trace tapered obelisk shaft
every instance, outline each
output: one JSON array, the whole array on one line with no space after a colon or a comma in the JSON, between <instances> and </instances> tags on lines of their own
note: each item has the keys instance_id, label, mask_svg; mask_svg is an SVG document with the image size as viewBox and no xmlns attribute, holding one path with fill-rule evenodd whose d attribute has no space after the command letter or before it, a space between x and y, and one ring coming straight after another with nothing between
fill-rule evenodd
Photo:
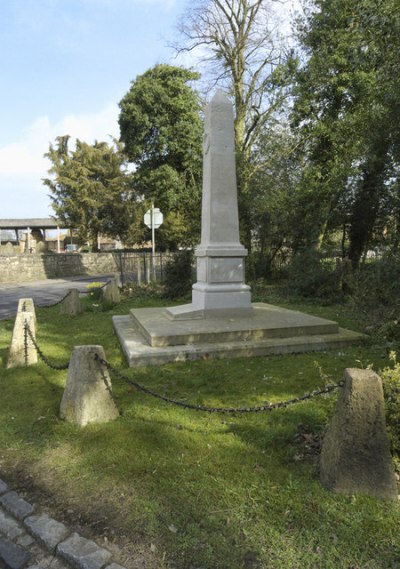
<instances>
[{"instance_id":1,"label":"tapered obelisk shaft","mask_svg":"<svg viewBox=\"0 0 400 569\"><path fill-rule=\"evenodd\" d=\"M248 316L252 309L251 304L250 287L244 283L244 261L247 251L240 243L236 173L233 106L223 91L218 91L206 108L203 156L202 223L201 242L194 252L197 258L197 283L192 286L192 304L168 309L169 317L175 319L198 318L222 315Z\"/></svg>"},{"instance_id":2,"label":"tapered obelisk shaft","mask_svg":"<svg viewBox=\"0 0 400 569\"><path fill-rule=\"evenodd\" d=\"M203 156L202 226L201 243L196 252L197 257L217 253L222 250L224 255L229 251L242 256L247 255L246 251L239 241L239 225L237 191L235 156L234 121L232 104L222 91L218 91L206 108Z\"/></svg>"}]
</instances>

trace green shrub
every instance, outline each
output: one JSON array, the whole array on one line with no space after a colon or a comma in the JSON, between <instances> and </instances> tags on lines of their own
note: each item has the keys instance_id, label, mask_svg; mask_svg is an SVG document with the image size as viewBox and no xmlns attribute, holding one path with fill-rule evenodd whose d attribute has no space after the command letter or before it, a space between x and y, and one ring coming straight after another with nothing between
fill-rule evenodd
<instances>
[{"instance_id":1,"label":"green shrub","mask_svg":"<svg viewBox=\"0 0 400 569\"><path fill-rule=\"evenodd\" d=\"M88 293L85 305L85 309L90 312L103 312L111 310L115 305L113 302L104 299L104 283L98 282L92 282L87 285Z\"/></svg>"},{"instance_id":2,"label":"green shrub","mask_svg":"<svg viewBox=\"0 0 400 569\"><path fill-rule=\"evenodd\" d=\"M391 352L390 357L393 366L385 368L381 373L383 384L386 412L387 427L396 464L397 470L400 470L400 362L398 362L395 352Z\"/></svg>"},{"instance_id":3,"label":"green shrub","mask_svg":"<svg viewBox=\"0 0 400 569\"><path fill-rule=\"evenodd\" d=\"M353 295L360 304L371 306L382 306L393 307L395 304L400 307L400 292L398 284L400 280L400 256L388 254L383 256L379 259L367 262L359 268L355 276Z\"/></svg>"},{"instance_id":4,"label":"green shrub","mask_svg":"<svg viewBox=\"0 0 400 569\"><path fill-rule=\"evenodd\" d=\"M189 294L192 286L193 278L193 254L192 250L183 250L176 253L173 258L166 264L165 271L165 297L172 300L184 297Z\"/></svg>"},{"instance_id":5,"label":"green shrub","mask_svg":"<svg viewBox=\"0 0 400 569\"><path fill-rule=\"evenodd\" d=\"M366 328L377 340L388 344L393 348L397 348L400 344L400 288L398 284L400 280L400 257L396 255L385 255L377 260L369 261L362 265L354 275L352 301L356 310L360 315Z\"/></svg>"},{"instance_id":6,"label":"green shrub","mask_svg":"<svg viewBox=\"0 0 400 569\"><path fill-rule=\"evenodd\" d=\"M85 287L89 290L88 297L93 301L101 301L101 300L103 296L103 284L105 283L97 282L91 282Z\"/></svg>"},{"instance_id":7,"label":"green shrub","mask_svg":"<svg viewBox=\"0 0 400 569\"><path fill-rule=\"evenodd\" d=\"M295 255L292 259L288 268L288 280L287 285L294 293L304 297L310 297L328 300L329 301L338 300L342 300L343 296L342 277L343 269L342 264L334 259L326 258L318 251L311 249L307 249Z\"/></svg>"},{"instance_id":8,"label":"green shrub","mask_svg":"<svg viewBox=\"0 0 400 569\"><path fill-rule=\"evenodd\" d=\"M158 282L152 282L147 284L143 284L139 285L135 282L128 282L123 285L121 292L124 298L158 299L164 297L164 286Z\"/></svg>"}]
</instances>

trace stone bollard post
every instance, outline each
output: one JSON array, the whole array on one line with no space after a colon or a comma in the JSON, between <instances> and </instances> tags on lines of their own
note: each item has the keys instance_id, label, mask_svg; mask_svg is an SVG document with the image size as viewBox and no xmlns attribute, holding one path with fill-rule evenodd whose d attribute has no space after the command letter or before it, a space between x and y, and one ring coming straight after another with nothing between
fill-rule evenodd
<instances>
[{"instance_id":1,"label":"stone bollard post","mask_svg":"<svg viewBox=\"0 0 400 569\"><path fill-rule=\"evenodd\" d=\"M81 300L79 296L79 291L76 289L70 289L68 294L60 304L60 314L64 315L68 315L75 316L82 313L83 311Z\"/></svg>"},{"instance_id":2,"label":"stone bollard post","mask_svg":"<svg viewBox=\"0 0 400 569\"><path fill-rule=\"evenodd\" d=\"M119 414L112 397L111 390L111 382L108 370L95 358L97 354L100 358L105 359L103 346L89 345L87 346L76 346L73 351L69 365L66 384L60 407L60 417L69 422L82 426L92 423L108 422L117 418Z\"/></svg>"},{"instance_id":3,"label":"stone bollard post","mask_svg":"<svg viewBox=\"0 0 400 569\"><path fill-rule=\"evenodd\" d=\"M19 299L17 312L28 312L33 314L35 322L36 324L36 320L35 307L34 302L32 298L22 298L20 299Z\"/></svg>"},{"instance_id":4,"label":"stone bollard post","mask_svg":"<svg viewBox=\"0 0 400 569\"><path fill-rule=\"evenodd\" d=\"M323 485L334 492L346 494L366 494L389 500L398 500L398 491L390 451L390 444L386 431L382 382L379 376L370 369L345 369L344 386L339 396L334 414L322 445L320 468L320 477Z\"/></svg>"},{"instance_id":5,"label":"stone bollard post","mask_svg":"<svg viewBox=\"0 0 400 569\"><path fill-rule=\"evenodd\" d=\"M20 310L17 314L14 325L13 333L7 363L7 369L28 366L37 363L38 358L36 349L29 335L25 331L25 326L28 326L34 338L36 337L36 322L35 313Z\"/></svg>"},{"instance_id":6,"label":"stone bollard post","mask_svg":"<svg viewBox=\"0 0 400 569\"><path fill-rule=\"evenodd\" d=\"M115 277L105 286L103 293L103 299L106 301L113 303L119 303L120 301L120 293L118 285L118 279L119 278Z\"/></svg>"}]
</instances>

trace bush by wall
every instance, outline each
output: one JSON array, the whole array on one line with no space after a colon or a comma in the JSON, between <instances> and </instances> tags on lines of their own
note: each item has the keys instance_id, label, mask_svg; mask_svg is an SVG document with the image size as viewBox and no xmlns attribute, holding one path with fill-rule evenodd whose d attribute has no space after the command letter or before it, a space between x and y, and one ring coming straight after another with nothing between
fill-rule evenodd
<instances>
[{"instance_id":1,"label":"bush by wall","mask_svg":"<svg viewBox=\"0 0 400 569\"><path fill-rule=\"evenodd\" d=\"M165 270L165 297L169 299L176 299L181 298L190 293L193 281L193 251L189 250L183 250L175 254L174 258L167 263Z\"/></svg>"},{"instance_id":2,"label":"bush by wall","mask_svg":"<svg viewBox=\"0 0 400 569\"><path fill-rule=\"evenodd\" d=\"M383 383L386 411L387 428L391 442L392 450L394 457L397 462L396 466L400 471L400 362L398 362L395 352L391 352L390 357L393 366L385 368L381 374L381 376Z\"/></svg>"}]
</instances>

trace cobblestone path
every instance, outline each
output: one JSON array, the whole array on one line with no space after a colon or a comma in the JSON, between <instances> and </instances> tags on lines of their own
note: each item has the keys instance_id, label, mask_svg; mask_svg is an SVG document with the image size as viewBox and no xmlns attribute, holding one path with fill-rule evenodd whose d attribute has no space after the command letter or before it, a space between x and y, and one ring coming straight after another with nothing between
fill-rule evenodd
<instances>
[{"instance_id":1,"label":"cobblestone path","mask_svg":"<svg viewBox=\"0 0 400 569\"><path fill-rule=\"evenodd\" d=\"M76 532L45 514L37 511L34 505L28 502L18 494L10 489L4 481L0 479L0 569L126 569L113 561L112 554L105 548L98 546L95 542L82 537Z\"/></svg>"}]
</instances>

